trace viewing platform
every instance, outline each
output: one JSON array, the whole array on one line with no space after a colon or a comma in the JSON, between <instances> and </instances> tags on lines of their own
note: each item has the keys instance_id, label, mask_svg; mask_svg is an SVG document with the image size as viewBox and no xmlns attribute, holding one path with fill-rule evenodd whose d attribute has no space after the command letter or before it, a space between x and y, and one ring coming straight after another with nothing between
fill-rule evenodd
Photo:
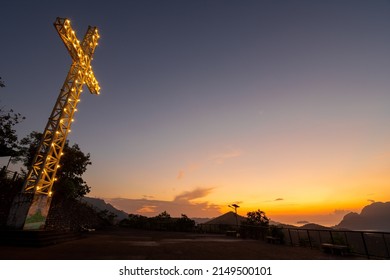
<instances>
[{"instance_id":1,"label":"viewing platform","mask_svg":"<svg viewBox=\"0 0 390 280\"><path fill-rule=\"evenodd\" d=\"M134 260L153 259L162 260L166 259L191 260L232 260L236 259L247 260L259 260L263 259L272 260L316 260L339 259L355 259L359 257L328 254L321 251L305 247L296 247L271 244L261 240L257 240L234 238L221 234L190 233L159 231L150 231L130 229L114 228L112 229L85 233L86 238L73 240L40 248L5 245L0 245L0 259L7 260L29 259L50 260L105 260L109 259L120 260Z\"/></svg>"}]
</instances>

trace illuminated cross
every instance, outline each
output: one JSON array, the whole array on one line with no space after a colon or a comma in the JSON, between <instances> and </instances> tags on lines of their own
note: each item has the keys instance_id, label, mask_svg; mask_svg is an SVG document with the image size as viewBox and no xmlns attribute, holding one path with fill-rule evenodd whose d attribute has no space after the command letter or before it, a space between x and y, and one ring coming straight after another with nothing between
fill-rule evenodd
<instances>
[{"instance_id":1,"label":"illuminated cross","mask_svg":"<svg viewBox=\"0 0 390 280\"><path fill-rule=\"evenodd\" d=\"M33 194L33 200L26 217L23 229L40 229L44 228L51 201L53 184L56 180L56 174L57 170L60 166L60 159L63 154L63 148L72 123L74 114L77 110L77 105L80 100L79 97L82 91L83 86L85 83L92 94L99 94L100 88L92 70L91 63L95 48L98 44L99 35L96 27L89 27L81 43L77 38L75 32L72 28L68 19L62 18L57 18L54 25L58 33L70 54L72 60L72 64L61 90L45 129L38 149L28 174L24 185L23 192Z\"/></svg>"}]
</instances>

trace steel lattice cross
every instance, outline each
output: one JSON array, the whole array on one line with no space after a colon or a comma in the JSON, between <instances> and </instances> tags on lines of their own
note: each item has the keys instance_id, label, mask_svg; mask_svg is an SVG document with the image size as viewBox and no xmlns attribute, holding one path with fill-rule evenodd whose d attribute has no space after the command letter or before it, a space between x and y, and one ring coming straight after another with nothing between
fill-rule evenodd
<instances>
[{"instance_id":1,"label":"steel lattice cross","mask_svg":"<svg viewBox=\"0 0 390 280\"><path fill-rule=\"evenodd\" d=\"M24 228L31 228L29 219L33 216L42 216L39 228L43 228L51 201L53 183L56 181L56 174L57 170L60 166L60 159L63 154L63 148L72 123L81 92L85 83L92 94L99 94L100 87L92 70L91 63L95 48L98 44L99 35L96 27L89 26L87 31L81 43L77 38L69 20L64 18L57 18L54 25L58 33L70 54L72 60L72 64L66 78L45 129L38 149L33 161L25 182L23 190L26 193L34 193L34 199L27 215Z\"/></svg>"}]
</instances>

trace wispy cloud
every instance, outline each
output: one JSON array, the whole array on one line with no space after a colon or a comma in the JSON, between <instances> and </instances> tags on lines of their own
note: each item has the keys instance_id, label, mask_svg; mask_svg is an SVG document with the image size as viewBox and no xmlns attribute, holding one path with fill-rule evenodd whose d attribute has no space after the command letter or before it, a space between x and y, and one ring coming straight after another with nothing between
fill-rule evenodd
<instances>
[{"instance_id":1,"label":"wispy cloud","mask_svg":"<svg viewBox=\"0 0 390 280\"><path fill-rule=\"evenodd\" d=\"M242 201L235 201L230 204L235 204L239 205L245 203Z\"/></svg>"},{"instance_id":2,"label":"wispy cloud","mask_svg":"<svg viewBox=\"0 0 390 280\"><path fill-rule=\"evenodd\" d=\"M213 164L222 164L227 160L240 157L242 155L242 151L238 149L227 148L224 152L216 154L208 158L198 161L187 166L183 168L183 167L180 168L176 176L176 180L181 180L186 177L190 175L193 172L200 169L207 167L210 163Z\"/></svg>"},{"instance_id":3,"label":"wispy cloud","mask_svg":"<svg viewBox=\"0 0 390 280\"><path fill-rule=\"evenodd\" d=\"M137 213L145 214L148 213L156 213L156 207L158 206L149 205L145 205L140 208L141 209L136 210Z\"/></svg>"},{"instance_id":4,"label":"wispy cloud","mask_svg":"<svg viewBox=\"0 0 390 280\"><path fill-rule=\"evenodd\" d=\"M279 198L281 197L271 200L267 200L263 201L265 203L270 203L275 202L282 201L286 200L283 198Z\"/></svg>"},{"instance_id":5,"label":"wispy cloud","mask_svg":"<svg viewBox=\"0 0 390 280\"><path fill-rule=\"evenodd\" d=\"M129 213L135 213L147 216L154 216L164 211L166 211L174 217L180 217L181 214L185 214L191 217L215 217L221 215L221 206L205 201L199 202L195 202L192 200L205 197L213 191L214 187L199 187L192 190L183 192L175 197L172 201L152 200L144 199L125 199L121 198L105 199L105 201L110 203L115 207Z\"/></svg>"},{"instance_id":6,"label":"wispy cloud","mask_svg":"<svg viewBox=\"0 0 390 280\"><path fill-rule=\"evenodd\" d=\"M349 210L341 209L335 209L333 213L330 214L333 215L337 215L339 216L344 215L350 212Z\"/></svg>"},{"instance_id":7,"label":"wispy cloud","mask_svg":"<svg viewBox=\"0 0 390 280\"><path fill-rule=\"evenodd\" d=\"M189 174L197 170L201 167L200 164L196 163L193 163L184 168L181 168L178 172L177 176L176 177L177 180L181 180L182 179Z\"/></svg>"},{"instance_id":8,"label":"wispy cloud","mask_svg":"<svg viewBox=\"0 0 390 280\"><path fill-rule=\"evenodd\" d=\"M179 170L179 172L177 176L178 181L179 180L183 178L185 174L185 171L183 170Z\"/></svg>"},{"instance_id":9,"label":"wispy cloud","mask_svg":"<svg viewBox=\"0 0 390 280\"><path fill-rule=\"evenodd\" d=\"M219 154L217 154L211 157L210 160L218 164L221 164L225 162L226 160L239 157L242 155L242 151L238 149L231 149L229 150Z\"/></svg>"},{"instance_id":10,"label":"wispy cloud","mask_svg":"<svg viewBox=\"0 0 390 280\"><path fill-rule=\"evenodd\" d=\"M367 201L371 203L375 203L375 200L371 199L367 199Z\"/></svg>"},{"instance_id":11,"label":"wispy cloud","mask_svg":"<svg viewBox=\"0 0 390 280\"><path fill-rule=\"evenodd\" d=\"M211 193L214 188L213 187L201 188L203 187L198 187L191 191L186 191L176 196L173 201L178 202L178 201L183 202L188 202L195 199L204 197Z\"/></svg>"}]
</instances>

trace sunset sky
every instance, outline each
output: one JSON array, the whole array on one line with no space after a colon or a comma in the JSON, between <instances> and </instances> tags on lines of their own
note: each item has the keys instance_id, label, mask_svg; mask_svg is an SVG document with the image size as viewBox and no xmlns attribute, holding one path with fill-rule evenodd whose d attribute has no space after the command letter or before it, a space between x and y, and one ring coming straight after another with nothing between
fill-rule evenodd
<instances>
[{"instance_id":1,"label":"sunset sky","mask_svg":"<svg viewBox=\"0 0 390 280\"><path fill-rule=\"evenodd\" d=\"M100 96L93 96L84 90L69 140L78 144L85 153L90 153L93 165L88 168L85 179L92 190L89 196L103 198L120 208L135 213L154 216L166 209L173 216L184 213L191 217L214 217L229 210L227 204L238 203L240 215L259 208L274 220L293 223L300 220L333 225L350 211L358 212L373 201L390 201L390 1L333 0L325 1L233 1L205 0L149 1L15 1L1 3L0 75L6 84L0 91L1 107L11 108L27 117L16 129L21 138L33 130L43 131L72 61L52 24L57 16L69 18L80 40L89 25L98 26L101 36L92 65L102 88Z\"/></svg>"}]
</instances>

